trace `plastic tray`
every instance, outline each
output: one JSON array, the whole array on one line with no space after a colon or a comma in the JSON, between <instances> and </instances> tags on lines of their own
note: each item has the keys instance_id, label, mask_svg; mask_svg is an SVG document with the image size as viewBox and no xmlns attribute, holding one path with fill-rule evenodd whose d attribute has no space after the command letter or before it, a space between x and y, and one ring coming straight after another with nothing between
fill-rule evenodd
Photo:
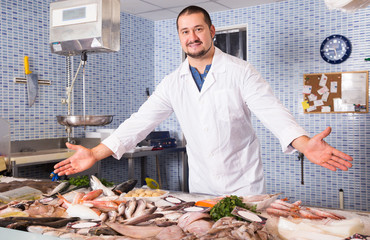
<instances>
[{"instance_id":1,"label":"plastic tray","mask_svg":"<svg viewBox=\"0 0 370 240\"><path fill-rule=\"evenodd\" d=\"M26 186L22 187L4 192L0 193L0 202L7 203L8 203L15 200L36 200L41 198L42 194L42 193L40 190Z\"/></svg>"}]
</instances>

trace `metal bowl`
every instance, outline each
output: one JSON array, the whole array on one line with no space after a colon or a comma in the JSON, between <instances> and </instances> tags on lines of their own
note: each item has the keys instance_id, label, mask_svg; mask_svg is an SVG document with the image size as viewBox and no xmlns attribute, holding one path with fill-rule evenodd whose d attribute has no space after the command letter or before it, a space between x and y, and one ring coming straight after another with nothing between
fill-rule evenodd
<instances>
[{"instance_id":1,"label":"metal bowl","mask_svg":"<svg viewBox=\"0 0 370 240\"><path fill-rule=\"evenodd\" d=\"M113 118L113 115L84 115L86 116L80 115L68 115L64 116L57 116L58 123L65 126L103 126L108 124L112 122Z\"/></svg>"}]
</instances>

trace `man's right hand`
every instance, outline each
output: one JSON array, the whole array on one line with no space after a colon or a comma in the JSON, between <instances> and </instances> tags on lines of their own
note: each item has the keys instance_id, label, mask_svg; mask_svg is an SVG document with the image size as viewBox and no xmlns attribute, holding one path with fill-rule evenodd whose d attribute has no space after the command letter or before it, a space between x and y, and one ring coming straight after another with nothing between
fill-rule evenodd
<instances>
[{"instance_id":1,"label":"man's right hand","mask_svg":"<svg viewBox=\"0 0 370 240\"><path fill-rule=\"evenodd\" d=\"M113 153L105 145L101 144L94 148L93 149L89 149L79 145L75 145L68 143L66 143L67 148L71 149L76 151L72 156L60 162L54 166L55 170L53 171L60 176L65 175L69 175L81 172L86 170L90 168L98 161L102 159L111 155ZM103 154L100 153L103 149Z\"/></svg>"}]
</instances>

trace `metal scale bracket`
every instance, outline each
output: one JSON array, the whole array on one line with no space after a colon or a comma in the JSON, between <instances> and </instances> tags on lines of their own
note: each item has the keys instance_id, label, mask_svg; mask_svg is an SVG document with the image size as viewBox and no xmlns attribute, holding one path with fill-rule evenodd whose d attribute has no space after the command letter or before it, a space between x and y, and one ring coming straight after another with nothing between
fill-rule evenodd
<instances>
[{"instance_id":1,"label":"metal scale bracket","mask_svg":"<svg viewBox=\"0 0 370 240\"><path fill-rule=\"evenodd\" d=\"M18 83L27 84L27 80L26 78L18 77L14 77L14 83ZM51 85L51 81L49 80L38 79L38 84L41 85Z\"/></svg>"}]
</instances>

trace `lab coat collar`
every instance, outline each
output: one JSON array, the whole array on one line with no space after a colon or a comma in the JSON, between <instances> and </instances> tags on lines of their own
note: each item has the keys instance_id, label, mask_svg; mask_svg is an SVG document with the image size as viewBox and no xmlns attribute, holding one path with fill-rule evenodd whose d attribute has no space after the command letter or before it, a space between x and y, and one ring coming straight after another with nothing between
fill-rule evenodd
<instances>
[{"instance_id":1,"label":"lab coat collar","mask_svg":"<svg viewBox=\"0 0 370 240\"><path fill-rule=\"evenodd\" d=\"M224 58L224 54L219 48L215 47L215 51L212 62L212 65L209 73L221 73L225 71L226 70L225 65ZM184 62L182 64L180 68L180 75L182 76L187 74L191 74L191 73L189 65L188 58L186 58Z\"/></svg>"},{"instance_id":2,"label":"lab coat collar","mask_svg":"<svg viewBox=\"0 0 370 240\"><path fill-rule=\"evenodd\" d=\"M214 75L220 73L224 72L226 69L225 65L224 54L221 50L216 47L215 46L215 51L212 62L212 65L204 83L204 84L200 93L200 97L211 87L216 80ZM187 78L191 77L192 81L195 81L192 77L189 65L188 59L185 59L185 60L180 68L180 76L183 77ZM194 85L195 87L195 82Z\"/></svg>"}]
</instances>

